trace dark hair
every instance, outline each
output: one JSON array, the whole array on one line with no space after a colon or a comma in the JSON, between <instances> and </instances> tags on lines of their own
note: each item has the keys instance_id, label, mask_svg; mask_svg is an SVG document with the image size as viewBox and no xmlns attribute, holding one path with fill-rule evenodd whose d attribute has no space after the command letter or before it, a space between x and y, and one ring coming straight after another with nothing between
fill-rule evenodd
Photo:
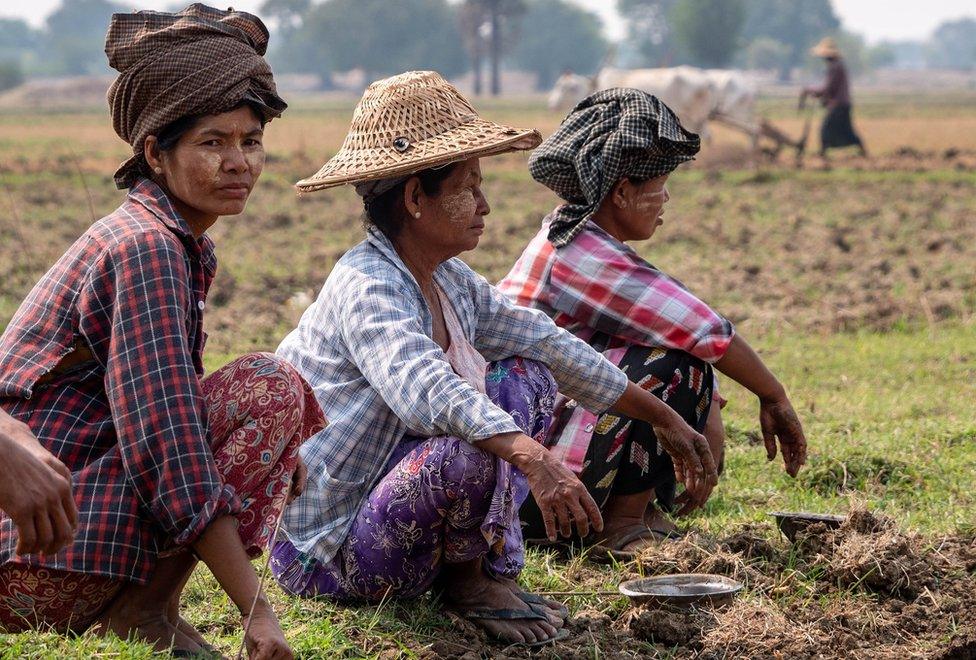
<instances>
[{"instance_id":1,"label":"dark hair","mask_svg":"<svg viewBox=\"0 0 976 660\"><path fill-rule=\"evenodd\" d=\"M441 192L442 184L454 171L460 163L452 163L446 166L424 170L412 175L389 190L377 196L364 198L364 209L363 222L366 227L374 226L390 239L395 239L409 218L403 200L403 193L407 182L410 178L417 177L425 194L429 196L435 196Z\"/></svg>"},{"instance_id":2,"label":"dark hair","mask_svg":"<svg viewBox=\"0 0 976 660\"><path fill-rule=\"evenodd\" d=\"M196 114L182 117L164 126L156 135L158 148L162 152L167 152L175 148L182 137L196 126L200 119L209 114L221 114L234 111L243 107L249 107L260 121L262 128L266 125L267 121L265 114L257 104L247 101L243 101L232 108L216 113ZM142 155L141 161L144 176L152 177L152 172Z\"/></svg>"}]
</instances>

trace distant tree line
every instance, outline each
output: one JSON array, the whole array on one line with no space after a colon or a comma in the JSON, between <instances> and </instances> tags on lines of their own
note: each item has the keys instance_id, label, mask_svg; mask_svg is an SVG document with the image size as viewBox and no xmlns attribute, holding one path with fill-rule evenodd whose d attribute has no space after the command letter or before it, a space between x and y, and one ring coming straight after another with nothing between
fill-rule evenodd
<instances>
[{"instance_id":1,"label":"distant tree line","mask_svg":"<svg viewBox=\"0 0 976 660\"><path fill-rule=\"evenodd\" d=\"M806 63L808 49L821 38L828 35L839 37L845 46L851 46L852 39L841 31L841 22L832 9L830 0L774 0L618 0L618 8L630 25L626 43L638 64L649 66L666 66L684 64L718 68L733 66L777 70L782 79L788 79L794 69ZM858 53L864 49L863 42L856 42Z\"/></svg>"},{"instance_id":2,"label":"distant tree line","mask_svg":"<svg viewBox=\"0 0 976 660\"><path fill-rule=\"evenodd\" d=\"M590 74L598 65L608 48L598 16L566 0L464 0L453 5L445 0L327 0L313 4L307 0L266 0L261 8L262 15L273 19L279 33L270 56L277 70L318 74L327 84L332 72L360 68L368 80L410 69L432 68L450 77L473 70L475 92L500 92L500 72L503 66L537 73L540 86L549 86L561 70L569 68Z\"/></svg>"},{"instance_id":3,"label":"distant tree line","mask_svg":"<svg viewBox=\"0 0 976 660\"><path fill-rule=\"evenodd\" d=\"M567 0L265 0L259 12L274 31L269 56L277 72L315 73L327 88L334 72L362 69L368 80L410 69L435 69L450 77L473 71L476 91L498 93L502 67L537 73L539 87L547 88L564 69L590 75L603 63L610 50L598 16ZM629 27L626 38L617 50L618 66L663 66L687 64L709 67L735 66L778 70L784 79L809 62L808 48L825 35L836 36L853 71L889 64L976 69L976 19L961 19L943 23L927 42L897 42L868 47L860 37L843 30L829 0L615 0ZM97 75L110 73L103 50L105 33L111 14L128 8L111 0L63 0L39 30L21 20L0 18L0 89L11 87L32 76Z\"/></svg>"}]
</instances>

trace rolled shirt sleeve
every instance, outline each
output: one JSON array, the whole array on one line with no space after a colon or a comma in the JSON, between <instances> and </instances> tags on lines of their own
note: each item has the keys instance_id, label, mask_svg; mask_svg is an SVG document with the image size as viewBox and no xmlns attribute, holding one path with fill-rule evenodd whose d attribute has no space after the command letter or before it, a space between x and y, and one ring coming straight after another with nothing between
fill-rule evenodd
<instances>
[{"instance_id":1,"label":"rolled shirt sleeve","mask_svg":"<svg viewBox=\"0 0 976 660\"><path fill-rule=\"evenodd\" d=\"M193 543L216 517L240 512L242 506L232 487L222 483L208 441L205 410L201 387L188 344L186 320L191 296L184 250L176 238L157 233L145 233L125 239L106 254L104 280L109 283L107 297L111 302L111 336L105 372L105 389L116 427L124 470L142 505L157 525L180 547Z\"/></svg>"},{"instance_id":2,"label":"rolled shirt sleeve","mask_svg":"<svg viewBox=\"0 0 976 660\"><path fill-rule=\"evenodd\" d=\"M415 294L405 290L397 283L362 274L364 281L348 289L355 292L342 307L345 312L339 321L343 339L357 367L395 415L414 433L428 436L452 434L473 442L504 433L521 431L510 415L454 372L441 349L426 332L422 324L422 310L418 309Z\"/></svg>"},{"instance_id":3,"label":"rolled shirt sleeve","mask_svg":"<svg viewBox=\"0 0 976 660\"><path fill-rule=\"evenodd\" d=\"M646 346L657 346L684 351L709 363L718 362L728 349L734 334L733 325L693 294L678 281L640 259L636 254L601 241L599 236L587 232L558 252L550 274L551 297L550 302L554 309L587 327Z\"/></svg>"}]
</instances>

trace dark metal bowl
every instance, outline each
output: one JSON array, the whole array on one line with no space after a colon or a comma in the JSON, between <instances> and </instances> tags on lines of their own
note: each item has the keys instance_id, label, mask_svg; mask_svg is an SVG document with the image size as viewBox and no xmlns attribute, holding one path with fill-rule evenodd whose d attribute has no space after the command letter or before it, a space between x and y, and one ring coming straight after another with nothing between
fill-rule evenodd
<instances>
[{"instance_id":1,"label":"dark metal bowl","mask_svg":"<svg viewBox=\"0 0 976 660\"><path fill-rule=\"evenodd\" d=\"M794 541L798 532L816 523L822 523L829 529L837 529L845 519L844 516L806 512L772 512L768 515L773 516L779 529L789 541Z\"/></svg>"},{"instance_id":2,"label":"dark metal bowl","mask_svg":"<svg viewBox=\"0 0 976 660\"><path fill-rule=\"evenodd\" d=\"M742 584L725 576L709 574L675 574L629 580L619 584L619 592L631 599L634 603L676 607L688 607L698 604L719 605L731 602L736 594L742 589Z\"/></svg>"}]
</instances>

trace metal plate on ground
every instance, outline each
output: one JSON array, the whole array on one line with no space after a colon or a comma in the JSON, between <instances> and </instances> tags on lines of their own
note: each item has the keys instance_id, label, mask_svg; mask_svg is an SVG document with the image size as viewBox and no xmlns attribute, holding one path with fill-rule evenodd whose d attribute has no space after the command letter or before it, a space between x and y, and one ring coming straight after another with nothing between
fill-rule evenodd
<instances>
[{"instance_id":1,"label":"metal plate on ground","mask_svg":"<svg viewBox=\"0 0 976 660\"><path fill-rule=\"evenodd\" d=\"M636 603L678 607L689 607L693 605L720 605L730 602L742 588L742 584L725 576L709 574L676 574L629 580L620 584L619 591Z\"/></svg>"},{"instance_id":2,"label":"metal plate on ground","mask_svg":"<svg viewBox=\"0 0 976 660\"><path fill-rule=\"evenodd\" d=\"M837 529L845 519L844 516L806 512L772 512L768 514L775 518L777 526L787 539L794 541L797 533L815 523L820 523L829 529Z\"/></svg>"}]
</instances>

